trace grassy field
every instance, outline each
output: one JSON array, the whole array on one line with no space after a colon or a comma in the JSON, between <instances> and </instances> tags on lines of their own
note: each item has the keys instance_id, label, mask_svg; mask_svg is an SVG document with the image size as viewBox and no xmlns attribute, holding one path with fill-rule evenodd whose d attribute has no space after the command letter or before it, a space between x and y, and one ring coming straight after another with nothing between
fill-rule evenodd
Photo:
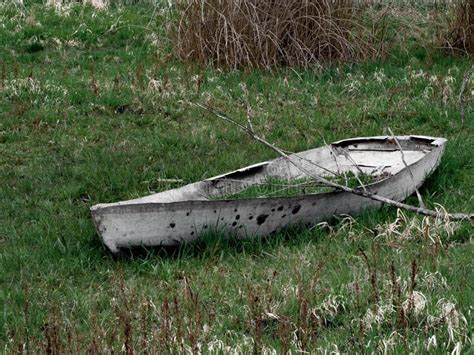
<instances>
[{"instance_id":1,"label":"grassy field","mask_svg":"<svg viewBox=\"0 0 474 355\"><path fill-rule=\"evenodd\" d=\"M285 150L300 151L348 137L383 134L388 126L397 134L421 134L448 137L449 143L440 167L420 190L428 207L473 213L474 202L473 117L474 85L471 81L466 92L466 126L460 126L457 98L464 71L473 63L464 57L448 57L431 46L418 47L418 39L431 34L425 14L411 13L421 32L407 35L390 57L383 61L306 70L289 69L276 72L227 71L178 63L172 58L164 30L169 24L168 10L139 5L99 11L81 5L52 10L36 4L23 7L0 5L0 351L61 352L201 352L206 353L296 351L331 352L472 352L474 313L474 247L471 226L424 219L389 208L367 212L356 218L341 218L313 229L295 228L268 239L249 241L222 240L223 234L209 232L199 243L174 250L153 250L135 253L129 258L114 261L103 248L91 222L89 209L93 204L133 198L174 187L160 179L198 180L276 156L241 132L189 104L204 100L244 122L248 106L255 130ZM393 26L404 22L394 16ZM402 25L392 33L404 32Z\"/></svg>"}]
</instances>

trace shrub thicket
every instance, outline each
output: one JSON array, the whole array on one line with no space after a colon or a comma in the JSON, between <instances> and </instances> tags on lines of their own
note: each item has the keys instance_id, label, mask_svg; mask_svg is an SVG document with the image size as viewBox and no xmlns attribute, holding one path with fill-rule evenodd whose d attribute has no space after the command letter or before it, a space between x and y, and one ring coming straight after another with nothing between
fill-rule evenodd
<instances>
[{"instance_id":1,"label":"shrub thicket","mask_svg":"<svg viewBox=\"0 0 474 355\"><path fill-rule=\"evenodd\" d=\"M450 50L457 51L461 51L470 54L474 54L474 0L466 0L466 2L460 5L453 25L447 39L447 45Z\"/></svg>"},{"instance_id":2,"label":"shrub thicket","mask_svg":"<svg viewBox=\"0 0 474 355\"><path fill-rule=\"evenodd\" d=\"M346 61L355 61L364 58L377 56L380 52L374 44L371 30L361 24L360 16L355 9L350 0L290 0L286 1L274 0L185 0L179 3L180 19L175 33L176 53L181 59L189 59L204 64L211 64L233 68L272 68L278 66L292 66L307 67L325 62Z\"/></svg>"}]
</instances>

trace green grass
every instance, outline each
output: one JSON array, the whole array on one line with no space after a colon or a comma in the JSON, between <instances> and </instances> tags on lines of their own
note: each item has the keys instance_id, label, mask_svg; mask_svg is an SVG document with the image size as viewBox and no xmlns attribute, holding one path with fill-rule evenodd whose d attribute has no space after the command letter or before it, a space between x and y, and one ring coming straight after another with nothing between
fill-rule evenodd
<instances>
[{"instance_id":1,"label":"green grass","mask_svg":"<svg viewBox=\"0 0 474 355\"><path fill-rule=\"evenodd\" d=\"M281 178L271 177L257 183L245 185L238 191L233 193L229 193L207 196L214 200L255 198L264 197L286 197L299 196L311 194L315 194L334 191L336 189L318 183L314 178L283 179ZM325 178L332 182L355 189L375 182L384 177L381 175L377 176L373 176L369 174L349 172L335 176L326 176Z\"/></svg>"},{"instance_id":2,"label":"green grass","mask_svg":"<svg viewBox=\"0 0 474 355\"><path fill-rule=\"evenodd\" d=\"M89 7L73 6L67 15L35 4L25 8L0 5L0 150L0 349L8 353L23 346L40 353L54 347L58 338L64 351L72 346L122 349L122 344L164 351L201 347L204 352L228 346L236 350L298 348L355 352L383 350L384 346L397 352L423 352L434 335L437 345L429 349L443 354L461 344L463 351L472 351L473 319L474 251L471 226L442 224L401 214L390 208L367 212L353 220L339 219L312 229L298 227L269 238L247 241L223 240L223 233L217 230L201 237L201 242L174 250L134 251L129 258L114 261L100 244L88 211L93 204L133 198L175 187L159 180L176 178L192 182L276 156L230 125L188 103L204 100L245 123L249 105L254 128L269 141L289 151L301 151L349 137L383 134L387 125L397 134L420 134L446 137L450 140L440 166L419 191L429 207L445 206L446 210L472 212L474 191L472 81L466 95L466 127L460 127L457 96L464 71L472 64L468 59L447 57L437 51L413 48L383 61L326 68L318 71L284 70L275 73L226 71L177 63L168 55L170 46L164 34L167 12L145 6L121 7L95 12ZM426 306L419 313L401 304L408 299L412 288L426 297ZM450 301L456 308L446 316Z\"/></svg>"}]
</instances>

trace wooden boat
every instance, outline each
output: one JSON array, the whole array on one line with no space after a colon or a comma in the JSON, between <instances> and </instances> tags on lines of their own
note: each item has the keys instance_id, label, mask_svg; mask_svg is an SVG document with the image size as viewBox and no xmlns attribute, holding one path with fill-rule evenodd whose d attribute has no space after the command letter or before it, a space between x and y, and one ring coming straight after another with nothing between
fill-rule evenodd
<instances>
[{"instance_id":1,"label":"wooden boat","mask_svg":"<svg viewBox=\"0 0 474 355\"><path fill-rule=\"evenodd\" d=\"M131 200L93 206L91 210L98 234L107 248L113 253L118 253L121 249L139 246L171 246L195 240L207 230L214 228L242 237L250 237L272 234L292 224L314 225L335 215L355 214L369 207L379 207L381 203L365 197L338 190L293 196L232 199L216 199L216 197L238 192L272 177L291 180L305 177L301 170L284 158L273 159L178 188ZM327 177L344 174L368 174L376 177L376 181L364 186L370 192L399 202L415 192L425 179L438 165L445 148L446 139L422 136L398 136L396 141L393 137L380 136L348 139L317 148L290 155L291 160L304 167L304 171Z\"/></svg>"}]
</instances>

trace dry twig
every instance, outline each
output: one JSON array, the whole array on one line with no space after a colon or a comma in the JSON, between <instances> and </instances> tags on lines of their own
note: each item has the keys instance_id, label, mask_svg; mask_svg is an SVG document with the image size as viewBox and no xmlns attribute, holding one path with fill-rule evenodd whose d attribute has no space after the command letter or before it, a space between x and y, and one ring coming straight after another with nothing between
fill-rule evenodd
<instances>
[{"instance_id":1,"label":"dry twig","mask_svg":"<svg viewBox=\"0 0 474 355\"><path fill-rule=\"evenodd\" d=\"M360 173L359 174L363 175L364 173L360 167L354 160L346 150L342 148L338 149L331 147L331 150L335 151L336 153L340 153L344 155L358 171ZM359 183L366 192L366 187L364 183L362 182L357 174L355 174L355 176ZM335 160L337 161L336 157Z\"/></svg>"},{"instance_id":2,"label":"dry twig","mask_svg":"<svg viewBox=\"0 0 474 355\"><path fill-rule=\"evenodd\" d=\"M271 149L285 159L303 173L321 183L327 186L350 193L377 201L392 206L410 211L422 215L428 216L439 219L449 219L459 221L467 221L474 225L474 214L452 213L431 210L421 207L417 207L400 202L363 190L351 188L326 179L307 170L290 156L278 147L270 143L256 134L253 128L245 126L231 118L223 112L218 111L210 106L199 103L193 103L197 106L206 110L219 118L236 126L253 138L255 140Z\"/></svg>"},{"instance_id":3,"label":"dry twig","mask_svg":"<svg viewBox=\"0 0 474 355\"><path fill-rule=\"evenodd\" d=\"M404 165L408 171L412 180L412 181L415 186L415 190L419 203L420 208L425 208L425 206L420 193L419 192L418 188L416 186L415 180L411 170L406 162L404 152L398 140L390 128L391 127L387 127L392 139L394 140L397 146L401 153L402 160Z\"/></svg>"}]
</instances>

